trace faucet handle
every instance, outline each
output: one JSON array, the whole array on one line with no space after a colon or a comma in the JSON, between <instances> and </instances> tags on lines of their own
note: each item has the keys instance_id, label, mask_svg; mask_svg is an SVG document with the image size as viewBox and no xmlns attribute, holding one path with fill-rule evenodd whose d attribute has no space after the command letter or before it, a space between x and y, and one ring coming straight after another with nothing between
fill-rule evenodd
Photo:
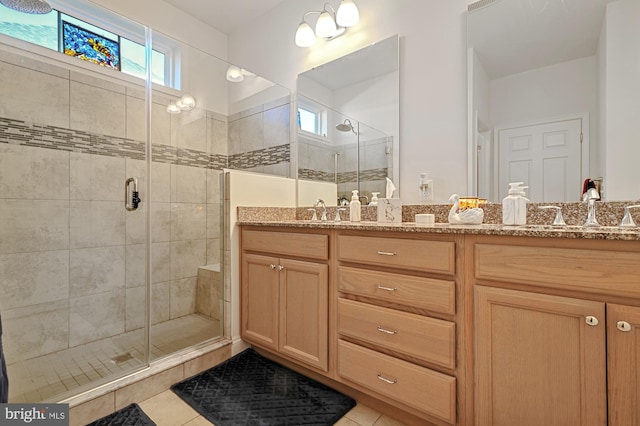
<instances>
[{"instance_id":1,"label":"faucet handle","mask_svg":"<svg viewBox=\"0 0 640 426\"><path fill-rule=\"evenodd\" d=\"M316 221L318 220L317 217L317 213L315 208L309 208L308 211L313 212L313 215L311 219L312 221Z\"/></svg>"},{"instance_id":2,"label":"faucet handle","mask_svg":"<svg viewBox=\"0 0 640 426\"><path fill-rule=\"evenodd\" d=\"M636 225L631 215L630 210L636 208L640 208L640 205L629 205L631 206L626 206L624 211L624 215L620 224L618 225L621 227L635 227Z\"/></svg>"},{"instance_id":3,"label":"faucet handle","mask_svg":"<svg viewBox=\"0 0 640 426\"><path fill-rule=\"evenodd\" d=\"M552 224L554 226L566 226L566 224L563 218L561 207L557 206L550 205L546 206L540 206L537 208L541 209L545 209L556 210L556 215Z\"/></svg>"},{"instance_id":4,"label":"faucet handle","mask_svg":"<svg viewBox=\"0 0 640 426\"><path fill-rule=\"evenodd\" d=\"M339 222L341 221L340 212L342 211L346 211L346 208L337 208L336 213L336 215L334 219L334 222Z\"/></svg>"}]
</instances>

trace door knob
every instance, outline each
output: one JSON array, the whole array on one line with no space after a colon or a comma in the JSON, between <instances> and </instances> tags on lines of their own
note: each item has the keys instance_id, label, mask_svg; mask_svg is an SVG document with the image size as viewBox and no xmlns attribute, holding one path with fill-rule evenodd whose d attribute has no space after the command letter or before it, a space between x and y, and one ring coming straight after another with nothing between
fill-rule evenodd
<instances>
[{"instance_id":1,"label":"door knob","mask_svg":"<svg viewBox=\"0 0 640 426\"><path fill-rule=\"evenodd\" d=\"M585 321L588 325L593 326L597 326L599 322L597 318L594 316L587 316L585 319Z\"/></svg>"},{"instance_id":2,"label":"door knob","mask_svg":"<svg viewBox=\"0 0 640 426\"><path fill-rule=\"evenodd\" d=\"M631 326L628 322L624 321L618 321L616 324L617 329L624 332L628 332L631 331L632 327Z\"/></svg>"}]
</instances>

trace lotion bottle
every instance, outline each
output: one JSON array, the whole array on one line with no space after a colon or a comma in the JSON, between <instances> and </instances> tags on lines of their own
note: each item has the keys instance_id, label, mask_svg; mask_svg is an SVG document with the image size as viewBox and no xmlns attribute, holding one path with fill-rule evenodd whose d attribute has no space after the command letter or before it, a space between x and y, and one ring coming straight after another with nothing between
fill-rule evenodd
<instances>
[{"instance_id":1,"label":"lotion bottle","mask_svg":"<svg viewBox=\"0 0 640 426\"><path fill-rule=\"evenodd\" d=\"M350 203L350 222L361 222L361 205L358 194L358 190L352 190L352 199Z\"/></svg>"},{"instance_id":2,"label":"lotion bottle","mask_svg":"<svg viewBox=\"0 0 640 426\"><path fill-rule=\"evenodd\" d=\"M505 225L516 225L516 212L518 199L520 195L521 189L519 188L524 182L515 182L513 183L509 183L510 187L508 194L502 201L502 212L503 218L502 223Z\"/></svg>"},{"instance_id":3,"label":"lotion bottle","mask_svg":"<svg viewBox=\"0 0 640 426\"><path fill-rule=\"evenodd\" d=\"M518 193L515 195L517 196L515 201L516 205L515 212L515 225L526 225L526 214L527 212L526 203L530 201L525 197L524 189L528 188L528 186L518 186Z\"/></svg>"}]
</instances>

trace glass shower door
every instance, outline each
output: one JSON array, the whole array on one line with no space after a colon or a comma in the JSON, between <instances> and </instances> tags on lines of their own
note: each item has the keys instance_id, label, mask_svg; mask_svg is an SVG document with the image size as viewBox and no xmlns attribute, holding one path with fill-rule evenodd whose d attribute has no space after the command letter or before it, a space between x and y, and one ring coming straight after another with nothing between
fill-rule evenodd
<instances>
[{"instance_id":1,"label":"glass shower door","mask_svg":"<svg viewBox=\"0 0 640 426\"><path fill-rule=\"evenodd\" d=\"M148 365L146 328L147 180L146 142L147 138L145 81L106 71L101 66L62 55L42 58L37 49L0 44L0 80L9 84L0 84L0 311L2 319L4 349L10 381L9 402L59 401ZM137 209L125 208L125 181L135 176L141 201ZM145 27L130 23L131 34L145 40Z\"/></svg>"}]
</instances>

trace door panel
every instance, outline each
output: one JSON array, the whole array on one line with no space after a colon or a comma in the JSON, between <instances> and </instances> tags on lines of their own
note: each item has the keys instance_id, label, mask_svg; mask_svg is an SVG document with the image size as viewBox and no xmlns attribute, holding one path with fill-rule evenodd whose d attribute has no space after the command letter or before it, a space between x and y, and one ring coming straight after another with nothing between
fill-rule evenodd
<instances>
[{"instance_id":1,"label":"door panel","mask_svg":"<svg viewBox=\"0 0 640 426\"><path fill-rule=\"evenodd\" d=\"M607 304L607 338L608 366L609 379L608 383L609 399L609 425L624 425L635 426L640 425L640 398L637 391L640 380L640 351L640 308L620 305Z\"/></svg>"},{"instance_id":2,"label":"door panel","mask_svg":"<svg viewBox=\"0 0 640 426\"><path fill-rule=\"evenodd\" d=\"M581 119L575 119L500 130L498 135L499 165L498 191L501 199L505 196L509 187L507 183L521 181L528 185L528 198L535 202L559 201L579 201L581 185Z\"/></svg>"},{"instance_id":3,"label":"door panel","mask_svg":"<svg viewBox=\"0 0 640 426\"><path fill-rule=\"evenodd\" d=\"M536 426L541 425L574 426L606 425L606 403L605 312L603 303L517 291L477 286L475 290L476 322L476 424L482 426ZM587 325L586 316L594 316L601 322L595 326Z\"/></svg>"},{"instance_id":4,"label":"door panel","mask_svg":"<svg viewBox=\"0 0 640 426\"><path fill-rule=\"evenodd\" d=\"M277 324L278 302L278 282L279 276L277 268L279 258L249 254L244 254L242 260L241 296L242 304L241 311L242 315L241 322L241 331L243 339L277 350Z\"/></svg>"}]
</instances>

